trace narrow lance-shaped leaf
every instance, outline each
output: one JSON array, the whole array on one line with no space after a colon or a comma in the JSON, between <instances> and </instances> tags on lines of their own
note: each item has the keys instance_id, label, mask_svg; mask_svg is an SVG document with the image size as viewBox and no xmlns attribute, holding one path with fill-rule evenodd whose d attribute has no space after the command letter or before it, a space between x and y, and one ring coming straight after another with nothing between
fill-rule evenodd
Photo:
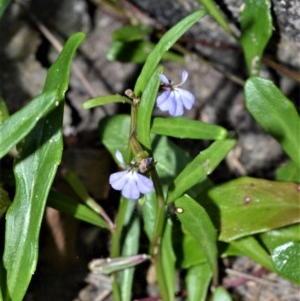
<instances>
[{"instance_id":1,"label":"narrow lance-shaped leaf","mask_svg":"<svg viewBox=\"0 0 300 301\"><path fill-rule=\"evenodd\" d=\"M299 145L299 139L300 119L294 104L282 94L282 93L271 81L257 77L249 78L245 85L245 95L247 108L256 120L263 128L268 133L274 137L281 145L284 150L292 160L296 166L300 166Z\"/></svg>"},{"instance_id":2,"label":"narrow lance-shaped leaf","mask_svg":"<svg viewBox=\"0 0 300 301\"><path fill-rule=\"evenodd\" d=\"M157 44L153 51L149 55L139 76L136 83L134 90L135 95L138 96L143 92L149 81L153 73L165 52L169 50L178 39L191 27L201 18L205 15L205 11L199 10L189 15L179 22L174 26L166 33L164 35Z\"/></svg>"},{"instance_id":3,"label":"narrow lance-shaped leaf","mask_svg":"<svg viewBox=\"0 0 300 301\"><path fill-rule=\"evenodd\" d=\"M272 20L270 8L270 0L246 0L241 16L241 36L240 40L244 51L245 56L249 74L252 75L258 75L260 68L261 63L261 59L264 50L272 34Z\"/></svg>"},{"instance_id":4,"label":"narrow lance-shaped leaf","mask_svg":"<svg viewBox=\"0 0 300 301\"><path fill-rule=\"evenodd\" d=\"M15 163L14 169L16 180L16 191L14 200L7 213L6 229L5 236L5 247L3 259L4 266L7 272L7 291L3 300L22 301L33 273L36 267L38 252L38 242L40 227L49 190L61 159L62 147L62 137L61 133L63 110L63 102L64 94L68 87L68 83L72 58L76 49L82 41L84 36L81 32L72 36L67 42L62 52L56 61L49 70L44 89L44 92L57 90L57 97L60 102L59 106L49 114L38 122L35 127L25 139L19 149L19 156Z\"/></svg>"},{"instance_id":5,"label":"narrow lance-shaped leaf","mask_svg":"<svg viewBox=\"0 0 300 301\"><path fill-rule=\"evenodd\" d=\"M204 208L200 205L193 199L186 195L185 195L175 201L176 211L178 218L184 227L198 242L200 247L203 251L212 270L212 272L216 280L218 272L218 266L217 259L218 255L217 248L217 232L210 218Z\"/></svg>"},{"instance_id":6,"label":"narrow lance-shaped leaf","mask_svg":"<svg viewBox=\"0 0 300 301\"><path fill-rule=\"evenodd\" d=\"M167 201L169 203L175 200L188 190L198 183L204 180L219 164L226 156L230 150L234 147L236 141L232 139L228 139L224 140L216 141L212 144L206 149L200 152L184 169L175 179L171 185L170 184L169 191Z\"/></svg>"},{"instance_id":7,"label":"narrow lance-shaped leaf","mask_svg":"<svg viewBox=\"0 0 300 301\"><path fill-rule=\"evenodd\" d=\"M137 113L137 137L140 142L141 143L150 150L151 150L150 128L153 109L157 95L160 81L159 74L161 74L164 68L159 67L152 75L148 84L143 92L138 108Z\"/></svg>"},{"instance_id":8,"label":"narrow lance-shaped leaf","mask_svg":"<svg viewBox=\"0 0 300 301\"><path fill-rule=\"evenodd\" d=\"M36 125L38 121L50 111L55 108L55 103L57 100L57 96L55 91L49 91L41 94L36 97L27 105L12 115L3 122L0 126L0 158L7 154L13 146L14 146L24 138Z\"/></svg>"},{"instance_id":9,"label":"narrow lance-shaped leaf","mask_svg":"<svg viewBox=\"0 0 300 301\"><path fill-rule=\"evenodd\" d=\"M86 109L94 108L95 107L113 103L130 103L130 101L127 97L117 94L115 95L107 95L96 97L87 101L83 104L83 108Z\"/></svg>"},{"instance_id":10,"label":"narrow lance-shaped leaf","mask_svg":"<svg viewBox=\"0 0 300 301\"><path fill-rule=\"evenodd\" d=\"M179 138L198 139L217 140L226 138L227 134L227 130L219 126L215 125L193 120L183 117L177 117L167 118L155 117L151 129L152 133L174 137Z\"/></svg>"},{"instance_id":11,"label":"narrow lance-shaped leaf","mask_svg":"<svg viewBox=\"0 0 300 301\"><path fill-rule=\"evenodd\" d=\"M229 35L234 36L234 35L228 23L228 22L221 11L215 3L215 1L213 0L198 0L205 8L214 19Z\"/></svg>"}]
</instances>

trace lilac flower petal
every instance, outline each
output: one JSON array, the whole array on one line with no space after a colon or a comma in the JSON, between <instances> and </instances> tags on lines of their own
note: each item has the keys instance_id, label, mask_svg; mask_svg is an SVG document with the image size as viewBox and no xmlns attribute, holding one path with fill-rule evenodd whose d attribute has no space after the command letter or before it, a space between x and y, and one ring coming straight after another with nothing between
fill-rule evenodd
<instances>
[{"instance_id":1,"label":"lilac flower petal","mask_svg":"<svg viewBox=\"0 0 300 301\"><path fill-rule=\"evenodd\" d=\"M181 81L180 84L177 85L179 86L185 83L188 77L188 73L187 70L183 70L181 77Z\"/></svg>"},{"instance_id":2,"label":"lilac flower petal","mask_svg":"<svg viewBox=\"0 0 300 301\"><path fill-rule=\"evenodd\" d=\"M159 76L161 80L164 84L170 84L170 82L168 78L163 74L159 74Z\"/></svg>"},{"instance_id":3,"label":"lilac flower petal","mask_svg":"<svg viewBox=\"0 0 300 301\"><path fill-rule=\"evenodd\" d=\"M130 177L129 170L124 170L126 171L122 171L111 174L109 179L109 183L114 189L118 190L122 190L123 188L126 184Z\"/></svg>"},{"instance_id":4,"label":"lilac flower petal","mask_svg":"<svg viewBox=\"0 0 300 301\"><path fill-rule=\"evenodd\" d=\"M170 95L172 91L170 88L167 88L165 91L160 94L157 98L157 106L160 106L163 102L167 101L170 96Z\"/></svg>"},{"instance_id":5,"label":"lilac flower petal","mask_svg":"<svg viewBox=\"0 0 300 301\"><path fill-rule=\"evenodd\" d=\"M134 174L135 176L136 172L134 172L131 177L130 181L128 181L127 185L124 186L122 190L122 194L125 198L129 199L134 200L138 199L140 196L140 192L138 188L137 183L134 178Z\"/></svg>"},{"instance_id":6,"label":"lilac flower petal","mask_svg":"<svg viewBox=\"0 0 300 301\"><path fill-rule=\"evenodd\" d=\"M122 154L118 149L115 154L116 157L119 163L123 166L125 166L125 164Z\"/></svg>"},{"instance_id":7,"label":"lilac flower petal","mask_svg":"<svg viewBox=\"0 0 300 301\"><path fill-rule=\"evenodd\" d=\"M176 89L180 95L180 97L181 101L186 109L191 109L195 102L195 96L190 92L186 90L180 88L176 88Z\"/></svg>"},{"instance_id":8,"label":"lilac flower petal","mask_svg":"<svg viewBox=\"0 0 300 301\"><path fill-rule=\"evenodd\" d=\"M136 180L137 186L140 192L144 194L149 193L154 189L153 183L152 180L141 174L138 173L136 174L137 178L137 182Z\"/></svg>"}]
</instances>

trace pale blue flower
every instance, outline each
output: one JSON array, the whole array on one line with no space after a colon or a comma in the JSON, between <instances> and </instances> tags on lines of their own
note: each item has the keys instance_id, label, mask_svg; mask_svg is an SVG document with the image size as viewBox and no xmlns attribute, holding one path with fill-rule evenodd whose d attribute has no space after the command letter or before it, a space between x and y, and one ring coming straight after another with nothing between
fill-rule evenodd
<instances>
[{"instance_id":1,"label":"pale blue flower","mask_svg":"<svg viewBox=\"0 0 300 301\"><path fill-rule=\"evenodd\" d=\"M156 102L158 107L162 111L168 111L171 116L179 116L183 115L184 109L190 110L195 102L195 96L190 92L184 89L178 87L185 83L188 77L188 72L184 69L181 76L181 81L179 84L175 85L172 80L170 80L163 74L159 75L162 82L161 87L163 91L157 98Z\"/></svg>"},{"instance_id":2,"label":"pale blue flower","mask_svg":"<svg viewBox=\"0 0 300 301\"><path fill-rule=\"evenodd\" d=\"M109 180L109 184L116 190L120 190L122 194L125 198L135 200L139 198L141 194L146 194L151 192L154 188L153 181L139 172L139 166L134 167L134 160L129 167L123 171L118 172L111 174ZM116 153L116 157L120 163L124 166L124 161L121 153L118 150Z\"/></svg>"}]
</instances>

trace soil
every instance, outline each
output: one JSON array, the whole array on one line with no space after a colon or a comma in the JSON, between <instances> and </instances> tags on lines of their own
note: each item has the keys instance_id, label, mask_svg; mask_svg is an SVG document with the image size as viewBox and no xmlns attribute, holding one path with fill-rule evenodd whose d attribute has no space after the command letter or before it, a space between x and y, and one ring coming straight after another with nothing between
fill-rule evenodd
<instances>
[{"instance_id":1,"label":"soil","mask_svg":"<svg viewBox=\"0 0 300 301\"><path fill-rule=\"evenodd\" d=\"M47 70L57 55L57 50L72 33L79 31L87 32L87 36L76 57L66 101L64 123L65 153L61 169L68 168L76 172L87 187L91 195L101 203L111 214L115 213L117 203L107 201L116 198L116 194L109 189L106 179L114 167L109 155L100 144L97 129L99 121L106 116L126 111L122 106L114 105L88 110L81 109L83 102L98 95L122 93L128 88L132 88L141 68L140 64L109 61L106 56L110 46L112 33L126 24L142 23L153 26L156 30L151 39L157 41L158 36L190 12L199 7L197 1L166 0L162 1L123 0L114 5L114 1L88 0L28 0L12 2L0 21L0 84L0 93L7 102L10 113L17 111L42 90ZM197 102L194 108L185 114L190 118L221 125L238 135L238 143L222 165L211 177L217 183L245 175L273 179L275 169L287 160L278 143L261 129L245 109L242 88L245 72L241 50L236 42L232 39L209 18L205 17L178 42L186 51L184 64L164 62L165 75L178 81L183 67L189 71L189 80L185 87L197 95ZM41 234L39 262L25 301L67 301L96 301L111 300L110 278L105 276L96 277L87 270L89 260L108 256L109 238L107 232L77 221L48 207ZM264 76L272 79L295 104L300 112L299 94L300 60L300 4L298 0L282 1L273 0L273 9L275 34L267 50L263 68ZM244 257L224 260L223 285L231 291L234 300L257 301L292 301L300 300L299 288L271 273ZM243 4L243 0L225 0L220 2L222 9L233 25L238 31L239 12ZM156 287L150 282L151 267L144 265L144 273L148 272L148 283L136 283L136 300L153 301L159 298L147 297L149 292ZM205 147L205 143L185 141L175 141L193 156ZM60 171L55 183L58 190L72 194ZM178 292L183 297L185 292Z\"/></svg>"}]
</instances>

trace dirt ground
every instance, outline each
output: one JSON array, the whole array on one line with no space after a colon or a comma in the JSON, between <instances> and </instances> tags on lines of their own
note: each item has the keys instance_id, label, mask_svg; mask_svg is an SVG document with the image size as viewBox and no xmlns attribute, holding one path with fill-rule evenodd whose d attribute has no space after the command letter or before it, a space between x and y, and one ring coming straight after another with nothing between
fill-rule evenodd
<instances>
[{"instance_id":1,"label":"dirt ground","mask_svg":"<svg viewBox=\"0 0 300 301\"><path fill-rule=\"evenodd\" d=\"M155 27L155 34L149 38L156 41L159 35L198 6L198 1L160 1L124 0L115 5L111 1L91 0L28 0L12 2L0 22L0 92L8 103L9 111L13 113L25 104L42 90L47 70L57 55L57 51L68 37L76 31L85 31L87 36L76 57L66 101L64 124L65 151L62 166L74 170L84 182L92 196L113 214L116 207L114 202L108 204L107 200L116 196L105 183L113 167L110 157L100 144L97 129L99 120L105 116L125 111L123 107L112 105L92 110L82 110L82 104L94 96L124 92L128 88L132 88L141 68L140 64L110 61L105 57L110 47L112 33L126 24L142 23ZM184 63L164 62L165 74L177 81L183 68L189 70L189 80L185 87L197 96L196 106L186 114L190 118L221 125L238 135L237 145L222 165L212 176L216 183L245 175L273 179L275 169L287 160L278 143L261 129L245 109L242 87L245 76L242 53L236 42L228 37L209 17L206 17L178 42L185 51ZM67 301L97 301L110 300L110 279L106 277L99 279L88 273L87 264L91 259L108 256L109 236L105 231L76 221L49 208L46 213L41 238L41 253L37 270L25 301ZM264 76L272 79L295 104L300 112L300 22L300 1L274 1L273 6L275 35L266 52L263 68ZM299 288L271 273L245 257L223 260L223 285L229 289L234 299L243 301L293 301L300 300ZM225 0L220 3L233 25L237 27L242 0ZM153 301L159 299L146 297L150 288L149 283L137 283L136 288L136 299L142 301ZM206 145L198 142L176 141L193 156ZM69 189L58 174L55 186L70 194ZM144 273L150 267L144 265Z\"/></svg>"}]
</instances>

